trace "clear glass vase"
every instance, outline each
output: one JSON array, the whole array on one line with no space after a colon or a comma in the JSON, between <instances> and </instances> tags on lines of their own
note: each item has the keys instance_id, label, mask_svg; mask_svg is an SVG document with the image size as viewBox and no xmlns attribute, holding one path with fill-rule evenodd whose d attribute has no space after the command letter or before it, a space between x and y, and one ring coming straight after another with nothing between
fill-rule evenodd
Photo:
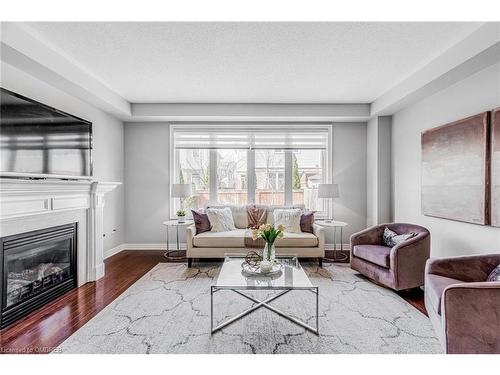
<instances>
[{"instance_id":1,"label":"clear glass vase","mask_svg":"<svg viewBox=\"0 0 500 375\"><path fill-rule=\"evenodd\" d=\"M263 252L262 258L265 260L272 262L274 262L275 258L276 250L275 252L275 247L274 243L270 243L272 244L266 242Z\"/></svg>"}]
</instances>

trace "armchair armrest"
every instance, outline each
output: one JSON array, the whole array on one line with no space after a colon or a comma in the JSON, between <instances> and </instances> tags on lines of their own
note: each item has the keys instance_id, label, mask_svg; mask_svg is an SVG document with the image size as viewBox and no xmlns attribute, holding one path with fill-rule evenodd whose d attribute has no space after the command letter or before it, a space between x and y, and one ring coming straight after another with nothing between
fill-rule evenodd
<instances>
[{"instance_id":1,"label":"armchair armrest","mask_svg":"<svg viewBox=\"0 0 500 375\"><path fill-rule=\"evenodd\" d=\"M433 274L465 281L466 282L478 282L485 281L489 274L500 262L500 254L489 254L485 255L468 256L449 258L430 259L426 265L426 273Z\"/></svg>"},{"instance_id":2,"label":"armchair armrest","mask_svg":"<svg viewBox=\"0 0 500 375\"><path fill-rule=\"evenodd\" d=\"M362 244L367 244L380 245L382 241L383 232L385 227L385 223L384 225L379 225L371 227L356 233L352 234L350 238L351 250L354 246Z\"/></svg>"},{"instance_id":3,"label":"armchair armrest","mask_svg":"<svg viewBox=\"0 0 500 375\"><path fill-rule=\"evenodd\" d=\"M444 290L442 301L442 316L446 339L446 353L500 353L500 282L471 282L451 285Z\"/></svg>"},{"instance_id":4,"label":"armchair armrest","mask_svg":"<svg viewBox=\"0 0 500 375\"><path fill-rule=\"evenodd\" d=\"M318 247L324 249L325 245L325 230L322 226L313 223L313 233L318 239Z\"/></svg>"},{"instance_id":5,"label":"armchair armrest","mask_svg":"<svg viewBox=\"0 0 500 375\"><path fill-rule=\"evenodd\" d=\"M398 290L416 287L424 285L425 271L426 262L430 256L430 235L428 231L419 233L414 237L395 246L391 249L390 256L390 267L395 273L395 281L396 289Z\"/></svg>"}]
</instances>

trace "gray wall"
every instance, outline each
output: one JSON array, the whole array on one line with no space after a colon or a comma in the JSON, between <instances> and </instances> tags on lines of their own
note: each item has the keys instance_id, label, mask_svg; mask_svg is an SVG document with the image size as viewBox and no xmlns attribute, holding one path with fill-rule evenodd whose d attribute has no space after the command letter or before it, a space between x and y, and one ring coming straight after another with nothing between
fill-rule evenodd
<instances>
[{"instance_id":1,"label":"gray wall","mask_svg":"<svg viewBox=\"0 0 500 375\"><path fill-rule=\"evenodd\" d=\"M366 228L367 204L367 159L366 155L367 145L367 123L335 123L333 129L333 178L334 182L339 184L340 192L340 197L334 200L334 219L349 223L344 232L343 244L348 244L350 235L363 229ZM327 243L333 243L332 238L327 238Z\"/></svg>"},{"instance_id":2,"label":"gray wall","mask_svg":"<svg viewBox=\"0 0 500 375\"><path fill-rule=\"evenodd\" d=\"M84 102L61 91L10 65L2 62L1 67L1 86L7 89L36 100L48 105L93 122L93 160L94 176L96 180L105 181L122 182L124 166L123 131L123 122L91 106ZM124 242L124 187L120 186L106 195L104 214L104 250L108 250Z\"/></svg>"},{"instance_id":3,"label":"gray wall","mask_svg":"<svg viewBox=\"0 0 500 375\"><path fill-rule=\"evenodd\" d=\"M125 222L126 230L125 243L155 244L164 243L165 239L165 230L161 223L168 218L169 206L169 128L167 123L125 123L125 186L126 217ZM344 243L348 242L349 235L364 228L366 220L366 123L336 123L333 130L334 170L334 181L340 184L340 198L336 199L334 206L334 215L336 220L347 221L349 225L344 233ZM327 242L332 243L332 236L328 235Z\"/></svg>"},{"instance_id":4,"label":"gray wall","mask_svg":"<svg viewBox=\"0 0 500 375\"><path fill-rule=\"evenodd\" d=\"M468 254L491 253L500 253L500 228L489 227L424 216L421 213L421 186L420 182L421 162L421 151L420 144L422 131L431 128L500 106L500 64L496 64L468 78L393 115L392 152L394 217L396 221L411 222L425 226L430 230L432 239L431 248L431 256L436 257L455 256Z\"/></svg>"},{"instance_id":5,"label":"gray wall","mask_svg":"<svg viewBox=\"0 0 500 375\"><path fill-rule=\"evenodd\" d=\"M378 117L374 117L369 120L367 124L367 151L366 155L367 159L367 196L366 200L367 206L366 225L371 226L377 224L377 212L378 200L377 196L378 184L378 177L377 173L378 169Z\"/></svg>"},{"instance_id":6,"label":"gray wall","mask_svg":"<svg viewBox=\"0 0 500 375\"><path fill-rule=\"evenodd\" d=\"M391 163L392 145L392 116L383 116L378 118L379 119L378 128L378 168L377 173L378 177L377 184L377 198L378 202L377 219L377 223L386 223L392 221L392 196L391 192L392 186L392 167Z\"/></svg>"},{"instance_id":7,"label":"gray wall","mask_svg":"<svg viewBox=\"0 0 500 375\"><path fill-rule=\"evenodd\" d=\"M126 228L125 243L163 243L165 239L165 230L161 222L168 220L169 208L169 128L167 123L126 123L124 127L125 131L125 183L126 187L125 194L126 215L125 224Z\"/></svg>"},{"instance_id":8,"label":"gray wall","mask_svg":"<svg viewBox=\"0 0 500 375\"><path fill-rule=\"evenodd\" d=\"M367 204L366 226L372 226L381 223L392 221L392 206L391 181L392 177L391 168L391 156L392 116L380 116L370 119L367 125Z\"/></svg>"}]
</instances>

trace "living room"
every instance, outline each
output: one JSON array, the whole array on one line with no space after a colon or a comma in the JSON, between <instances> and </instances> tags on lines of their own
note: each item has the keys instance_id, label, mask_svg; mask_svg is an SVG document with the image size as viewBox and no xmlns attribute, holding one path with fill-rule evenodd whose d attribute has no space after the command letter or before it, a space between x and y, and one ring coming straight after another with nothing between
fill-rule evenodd
<instances>
[{"instance_id":1,"label":"living room","mask_svg":"<svg viewBox=\"0 0 500 375\"><path fill-rule=\"evenodd\" d=\"M1 118L0 237L1 273L0 354L23 354L500 354L500 22L463 15L427 20L420 14L410 21L406 14L395 14L393 22L367 17L365 21L288 18L226 17L167 19L150 23L154 17L77 19L63 11L56 21L48 15L0 18Z\"/></svg>"}]
</instances>

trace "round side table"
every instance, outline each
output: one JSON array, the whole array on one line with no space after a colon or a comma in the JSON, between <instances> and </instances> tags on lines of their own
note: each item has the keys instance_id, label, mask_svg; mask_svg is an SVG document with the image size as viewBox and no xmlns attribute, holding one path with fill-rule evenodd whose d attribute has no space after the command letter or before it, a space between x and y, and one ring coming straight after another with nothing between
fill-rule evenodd
<instances>
[{"instance_id":1,"label":"round side table","mask_svg":"<svg viewBox=\"0 0 500 375\"><path fill-rule=\"evenodd\" d=\"M178 220L169 220L162 223L166 228L166 246L167 250L164 254L165 258L170 261L174 261L178 262L187 260L185 254L186 254L185 250L180 250L179 235L179 227L183 227L188 226L195 222L192 220L186 220L185 222L179 223ZM176 227L176 240L177 246L176 244L177 250L169 250L169 227Z\"/></svg>"},{"instance_id":2,"label":"round side table","mask_svg":"<svg viewBox=\"0 0 500 375\"><path fill-rule=\"evenodd\" d=\"M333 258L329 258L325 257L324 260L328 261L333 262L345 261L349 259L349 255L342 253L343 237L343 228L348 225L346 222L332 220L332 221L319 220L314 222L322 227L329 228L333 228L334 232L334 241ZM340 228L340 241L339 248L337 251L337 229ZM336 255L339 253L340 257Z\"/></svg>"}]
</instances>

